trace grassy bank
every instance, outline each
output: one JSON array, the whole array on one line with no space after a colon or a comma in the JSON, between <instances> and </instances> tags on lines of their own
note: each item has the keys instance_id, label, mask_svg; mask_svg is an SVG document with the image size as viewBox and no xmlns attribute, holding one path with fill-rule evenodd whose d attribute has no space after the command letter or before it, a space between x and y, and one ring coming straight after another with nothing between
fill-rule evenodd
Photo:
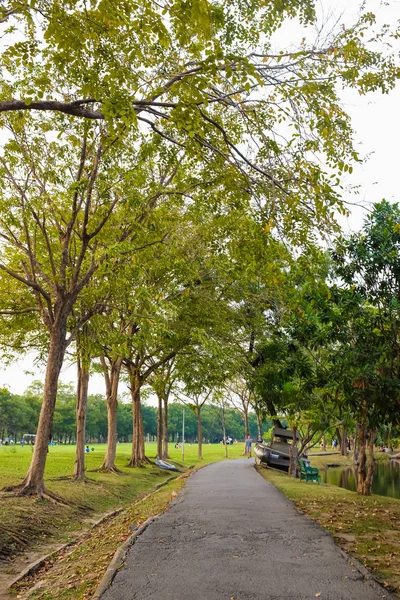
<instances>
[{"instance_id":1,"label":"grassy bank","mask_svg":"<svg viewBox=\"0 0 400 600\"><path fill-rule=\"evenodd\" d=\"M180 479L167 484L150 497L129 507L121 514L109 521L104 522L89 532L79 543L60 552L50 560L37 572L30 579L25 579L13 589L13 595L24 600L89 600L92 596L113 557L116 550L131 534L138 527L151 516L164 511L175 496L184 485L184 480Z\"/></svg>"},{"instance_id":2,"label":"grassy bank","mask_svg":"<svg viewBox=\"0 0 400 600\"><path fill-rule=\"evenodd\" d=\"M400 594L400 500L375 495L368 497L362 497L353 492L338 487L304 482L290 478L285 474L258 466L258 472L294 502L299 510L317 521L320 525L331 533L337 543L347 552L364 564L387 588ZM325 457L314 457L313 462L315 466L321 466ZM340 464L336 457L326 457L330 463Z\"/></svg>"},{"instance_id":3,"label":"grassy bank","mask_svg":"<svg viewBox=\"0 0 400 600\"><path fill-rule=\"evenodd\" d=\"M10 557L20 552L54 543L64 543L88 526L88 521L94 520L103 514L125 506L139 499L151 491L159 483L169 477L170 473L152 465L137 469L131 469L126 466L130 455L131 446L127 444L118 444L116 465L124 472L119 475L88 472L91 483L76 483L66 479L73 471L75 446L56 446L50 447L45 473L46 485L50 490L64 498L69 505L55 504L30 498L18 498L11 494L1 494L0 499L0 558ZM0 488L20 482L29 467L32 451L30 446L2 447L0 449ZM185 459L182 464L180 449L170 449L171 460L179 462L183 469L198 464L197 453L197 445L187 445L185 447ZM224 459L224 447L218 444L213 445L204 445L202 464ZM105 445L91 445L95 450L86 455L87 466L88 470L95 469L101 465L105 450ZM242 444L228 447L230 458L237 458L243 450ZM151 458L155 456L157 446L153 443L146 445L146 453Z\"/></svg>"}]
</instances>

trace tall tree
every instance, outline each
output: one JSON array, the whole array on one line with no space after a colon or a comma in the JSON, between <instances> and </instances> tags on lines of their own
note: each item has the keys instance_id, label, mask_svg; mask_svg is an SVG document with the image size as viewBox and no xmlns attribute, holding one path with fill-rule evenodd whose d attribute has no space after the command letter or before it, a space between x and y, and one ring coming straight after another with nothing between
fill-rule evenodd
<instances>
[{"instance_id":1,"label":"tall tree","mask_svg":"<svg viewBox=\"0 0 400 600\"><path fill-rule=\"evenodd\" d=\"M32 462L26 478L17 488L20 494L45 496L44 471L57 391L58 380L67 347L74 341L79 330L102 306L101 300L94 302L90 286L95 273L99 281L101 277L101 268L107 257L107 246L124 242L131 227L125 215L123 228L117 214L119 208L129 202L133 192L126 191L126 170L122 176L120 170L128 144L126 139L123 148L117 138L109 138L101 126L84 124L80 128L71 130L67 121L58 141L53 141L49 135L60 123L25 115L22 120L16 114L9 122L10 139L6 144L0 161L2 216L0 222L0 233L4 246L0 269L3 286L11 279L17 282L23 292L21 298L27 304L14 306L12 300L3 313L3 319L11 319L23 312L38 312L47 333L48 349L42 408ZM73 316L78 297L83 308L78 317Z\"/></svg>"}]
</instances>

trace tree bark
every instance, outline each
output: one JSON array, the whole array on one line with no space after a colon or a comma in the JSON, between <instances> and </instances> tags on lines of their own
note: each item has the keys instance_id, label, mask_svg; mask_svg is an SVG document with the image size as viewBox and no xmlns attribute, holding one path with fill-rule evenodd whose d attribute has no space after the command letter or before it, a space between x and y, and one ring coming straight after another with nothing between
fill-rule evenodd
<instances>
[{"instance_id":1,"label":"tree bark","mask_svg":"<svg viewBox=\"0 0 400 600\"><path fill-rule=\"evenodd\" d=\"M336 434L338 441L338 446L341 453L342 445L342 436L339 427L336 427Z\"/></svg>"},{"instance_id":2,"label":"tree bark","mask_svg":"<svg viewBox=\"0 0 400 600\"><path fill-rule=\"evenodd\" d=\"M364 496L364 486L366 478L367 472L366 445L366 435L367 431L366 416L364 413L360 422L358 434L358 440L359 458L357 476L357 493Z\"/></svg>"},{"instance_id":3,"label":"tree bark","mask_svg":"<svg viewBox=\"0 0 400 600\"><path fill-rule=\"evenodd\" d=\"M157 423L157 458L162 460L163 454L163 412L162 410L163 398L161 394L158 394L158 400Z\"/></svg>"},{"instance_id":4,"label":"tree bark","mask_svg":"<svg viewBox=\"0 0 400 600\"><path fill-rule=\"evenodd\" d=\"M358 463L359 455L358 445L359 431L359 423L356 424L354 443L353 456L354 462Z\"/></svg>"},{"instance_id":5,"label":"tree bark","mask_svg":"<svg viewBox=\"0 0 400 600\"><path fill-rule=\"evenodd\" d=\"M246 441L249 434L249 430L248 413L248 409L246 409L243 405L243 419L245 431L245 444L244 451L243 455L246 455Z\"/></svg>"},{"instance_id":6,"label":"tree bark","mask_svg":"<svg viewBox=\"0 0 400 600\"><path fill-rule=\"evenodd\" d=\"M345 425L342 426L341 443L341 455L343 456L347 456L347 429Z\"/></svg>"},{"instance_id":7,"label":"tree bark","mask_svg":"<svg viewBox=\"0 0 400 600\"><path fill-rule=\"evenodd\" d=\"M133 426L132 453L128 466L131 467L140 467L146 460L145 454L144 439L143 425L141 407L141 396L140 398L141 383L140 376L137 370L134 366L127 367L129 377L132 402Z\"/></svg>"},{"instance_id":8,"label":"tree bark","mask_svg":"<svg viewBox=\"0 0 400 600\"><path fill-rule=\"evenodd\" d=\"M89 368L90 362L87 358L78 356L77 366L78 364L78 380L76 404L76 453L74 469L74 480L86 480L85 469L85 433L87 406L89 379Z\"/></svg>"},{"instance_id":9,"label":"tree bark","mask_svg":"<svg viewBox=\"0 0 400 600\"><path fill-rule=\"evenodd\" d=\"M375 466L374 445L376 437L376 428L373 428L370 432L369 436L368 447L368 456L369 460L368 463L368 467L364 483L363 490L363 495L371 495L372 492L373 474L374 476Z\"/></svg>"},{"instance_id":10,"label":"tree bark","mask_svg":"<svg viewBox=\"0 0 400 600\"><path fill-rule=\"evenodd\" d=\"M222 413L221 417L223 433L223 439L225 447L225 457L228 458L227 440L226 431L225 414L225 410L223 406L221 409Z\"/></svg>"},{"instance_id":11,"label":"tree bark","mask_svg":"<svg viewBox=\"0 0 400 600\"><path fill-rule=\"evenodd\" d=\"M58 316L50 332L50 345L46 368L45 381L43 393L43 398L32 459L28 472L22 483L18 486L6 488L11 491L14 490L18 491L18 495L27 496L36 495L40 498L47 496L60 501L60 498L46 490L44 484L44 474L49 444L57 394L59 376L63 363L66 347L66 334L67 310L65 313Z\"/></svg>"},{"instance_id":12,"label":"tree bark","mask_svg":"<svg viewBox=\"0 0 400 600\"><path fill-rule=\"evenodd\" d=\"M294 478L298 477L298 450L297 431L297 427L293 426L292 429L293 437L293 441L289 449L290 464L289 467L289 476L294 477Z\"/></svg>"},{"instance_id":13,"label":"tree bark","mask_svg":"<svg viewBox=\"0 0 400 600\"><path fill-rule=\"evenodd\" d=\"M165 458L171 458L169 457L168 446L168 399L169 399L168 395L165 395L164 398L163 424L163 450L162 457Z\"/></svg>"},{"instance_id":14,"label":"tree bark","mask_svg":"<svg viewBox=\"0 0 400 600\"><path fill-rule=\"evenodd\" d=\"M259 413L256 411L257 426L258 432L258 439L261 440L262 438L262 419Z\"/></svg>"},{"instance_id":15,"label":"tree bark","mask_svg":"<svg viewBox=\"0 0 400 600\"><path fill-rule=\"evenodd\" d=\"M198 435L198 458L200 461L203 457L202 456L202 433L201 412L201 407L197 407L197 415Z\"/></svg>"},{"instance_id":16,"label":"tree bark","mask_svg":"<svg viewBox=\"0 0 400 600\"><path fill-rule=\"evenodd\" d=\"M116 451L118 438L117 433L117 420L118 402L117 398L119 381L122 364L122 357L120 356L110 361L110 367L109 369L104 357L100 358L105 379L106 389L107 413L108 424L107 447L103 463L99 470L108 472L119 473L120 471L115 465Z\"/></svg>"}]
</instances>

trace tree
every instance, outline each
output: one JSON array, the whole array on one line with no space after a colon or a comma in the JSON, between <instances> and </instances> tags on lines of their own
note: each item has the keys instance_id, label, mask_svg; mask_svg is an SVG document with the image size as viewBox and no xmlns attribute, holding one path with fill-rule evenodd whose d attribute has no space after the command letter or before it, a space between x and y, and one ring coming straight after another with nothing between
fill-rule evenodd
<instances>
[{"instance_id":1,"label":"tree","mask_svg":"<svg viewBox=\"0 0 400 600\"><path fill-rule=\"evenodd\" d=\"M47 335L48 350L42 408L32 462L26 478L16 489L23 495L50 496L45 489L43 477L55 405L59 375L67 347L74 341L79 330L102 305L95 302L88 287L95 273L100 279L100 269L106 258L107 243L117 243L126 239L127 229L121 230L116 213L116 205L128 202L118 169L123 159L123 151L116 138L109 138L103 130L96 125L71 131L66 122L61 142L49 141L48 131L59 125L51 120L36 120L30 117L21 119L15 114L9 124L10 140L6 143L0 165L2 178L1 199L3 210L0 226L0 234L4 247L0 270L3 287L11 279L19 284L26 305L15 305L11 302L2 313L4 320L11 320L22 312L32 312L40 315ZM75 320L73 312L78 298L84 308Z\"/></svg>"},{"instance_id":2,"label":"tree","mask_svg":"<svg viewBox=\"0 0 400 600\"><path fill-rule=\"evenodd\" d=\"M337 298L345 307L347 318L341 340L341 355L337 358L338 365L343 361L342 368L346 400L358 421L358 493L365 495L371 494L374 465L373 447L378 426L398 423L400 367L398 334L400 325L400 264L399 259L400 229L400 211L398 205L382 201L374 206L372 213L368 216L360 233L341 239L332 253L335 273L341 279ZM366 452L367 441L369 449L369 464L367 467Z\"/></svg>"},{"instance_id":3,"label":"tree","mask_svg":"<svg viewBox=\"0 0 400 600\"><path fill-rule=\"evenodd\" d=\"M149 379L150 384L158 399L157 422L157 458L161 459L165 458L169 458L168 451L168 403L170 394L175 381L173 372L175 356L153 372Z\"/></svg>"},{"instance_id":4,"label":"tree","mask_svg":"<svg viewBox=\"0 0 400 600\"><path fill-rule=\"evenodd\" d=\"M395 84L398 73L395 57L375 48L376 39L382 47L394 32L389 28L377 32L374 15L363 11L358 22L347 28L339 23L327 38L313 40L309 34L293 51L272 51L272 36L291 18L297 18L304 27L317 23L316 4L313 0L291 0L285 3L250 4L235 0L217 3L198 0L173 4L147 2L137 5L131 1L95 2L89 7L73 2L68 5L37 0L28 6L11 0L1 10L5 31L19 30L18 40L10 42L0 64L5 75L0 87L0 109L1 113L50 111L89 121L105 122L114 132L140 126L192 154L201 154L224 174L223 180L253 196L258 202L264 225L270 227L277 226L291 237L305 237L312 223L327 226L335 205L340 203L336 176L352 170L351 162L358 159L351 142L351 126L336 92L342 85L359 90L360 95L377 90L387 93ZM332 177L320 168L323 156L332 171Z\"/></svg>"},{"instance_id":5,"label":"tree","mask_svg":"<svg viewBox=\"0 0 400 600\"><path fill-rule=\"evenodd\" d=\"M249 430L249 411L251 404L251 397L253 393L248 387L245 380L237 378L230 381L226 384L226 389L229 394L229 399L231 403L239 413L243 419L245 434L245 441L250 433Z\"/></svg>"}]
</instances>

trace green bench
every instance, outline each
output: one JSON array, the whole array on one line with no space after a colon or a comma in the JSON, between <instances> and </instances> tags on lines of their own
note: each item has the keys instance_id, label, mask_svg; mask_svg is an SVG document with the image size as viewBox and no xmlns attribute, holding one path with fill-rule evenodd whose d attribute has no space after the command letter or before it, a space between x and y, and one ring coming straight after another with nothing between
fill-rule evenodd
<instances>
[{"instance_id":1,"label":"green bench","mask_svg":"<svg viewBox=\"0 0 400 600\"><path fill-rule=\"evenodd\" d=\"M306 482L310 481L319 483L319 470L310 466L308 461L301 460L299 461L300 471L300 479L306 481Z\"/></svg>"}]
</instances>

